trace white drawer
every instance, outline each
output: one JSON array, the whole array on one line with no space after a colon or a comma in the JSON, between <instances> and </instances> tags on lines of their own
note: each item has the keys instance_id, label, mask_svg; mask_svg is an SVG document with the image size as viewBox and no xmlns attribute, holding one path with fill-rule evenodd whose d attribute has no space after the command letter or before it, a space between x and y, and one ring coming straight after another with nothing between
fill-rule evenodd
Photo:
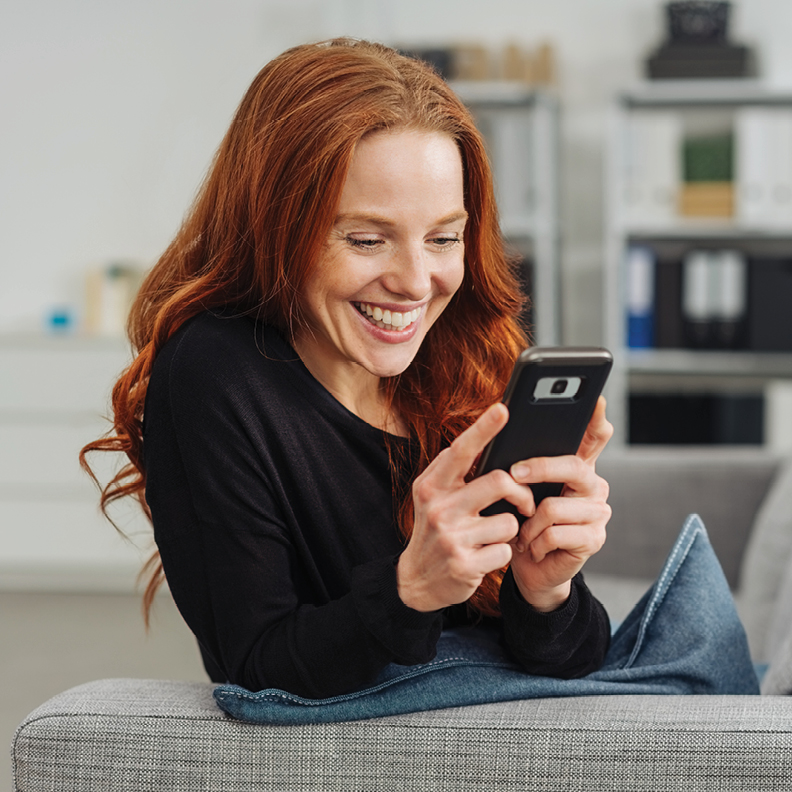
<instances>
[{"instance_id":1,"label":"white drawer","mask_svg":"<svg viewBox=\"0 0 792 792\"><path fill-rule=\"evenodd\" d=\"M0 415L0 499L4 498L7 489L21 486L45 489L50 486L75 488L77 492L88 493L93 486L88 475L80 467L78 459L79 451L86 443L99 437L110 426L107 422L87 417L69 420L68 415L58 420L36 421L28 417L11 422L4 422ZM92 455L91 462L100 478L104 483L113 475L122 457L116 454L97 453Z\"/></svg>"},{"instance_id":2,"label":"white drawer","mask_svg":"<svg viewBox=\"0 0 792 792\"><path fill-rule=\"evenodd\" d=\"M0 568L8 569L16 565L27 568L38 565L45 569L61 566L98 566L140 568L151 547L151 531L144 516L126 506L118 523L134 541L126 541L100 513L95 503L90 501L41 500L37 501L0 501Z\"/></svg>"},{"instance_id":3,"label":"white drawer","mask_svg":"<svg viewBox=\"0 0 792 792\"><path fill-rule=\"evenodd\" d=\"M0 344L0 413L34 413L53 414L74 413L107 415L110 393L115 380L131 360L131 354L124 343L95 339L51 339L14 343L4 340Z\"/></svg>"}]
</instances>

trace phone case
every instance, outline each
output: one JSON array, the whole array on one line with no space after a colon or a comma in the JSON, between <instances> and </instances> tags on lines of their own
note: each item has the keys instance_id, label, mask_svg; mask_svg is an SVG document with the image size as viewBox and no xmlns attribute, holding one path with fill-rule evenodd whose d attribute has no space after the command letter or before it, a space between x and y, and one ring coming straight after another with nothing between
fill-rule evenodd
<instances>
[{"instance_id":1,"label":"phone case","mask_svg":"<svg viewBox=\"0 0 792 792\"><path fill-rule=\"evenodd\" d=\"M510 412L509 422L484 451L476 472L477 477L497 468L507 470L517 461L538 457L576 454L612 365L612 356L606 349L582 347L540 348L526 349L518 359L503 399ZM559 495L563 487L561 483L540 483L531 485L537 505L544 497ZM570 382L580 378L578 390L571 396L550 393L548 383ZM522 520L526 519L509 502L499 501L481 512L486 515L509 511Z\"/></svg>"}]
</instances>

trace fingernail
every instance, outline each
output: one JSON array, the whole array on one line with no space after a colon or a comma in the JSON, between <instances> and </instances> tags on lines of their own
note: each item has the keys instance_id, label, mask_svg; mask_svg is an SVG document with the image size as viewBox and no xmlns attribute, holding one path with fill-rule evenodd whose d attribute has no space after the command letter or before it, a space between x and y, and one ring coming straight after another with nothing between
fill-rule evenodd
<instances>
[{"instance_id":1,"label":"fingernail","mask_svg":"<svg viewBox=\"0 0 792 792\"><path fill-rule=\"evenodd\" d=\"M513 478L517 479L524 478L529 478L531 470L529 465L525 463L516 463L511 467L510 472Z\"/></svg>"}]
</instances>

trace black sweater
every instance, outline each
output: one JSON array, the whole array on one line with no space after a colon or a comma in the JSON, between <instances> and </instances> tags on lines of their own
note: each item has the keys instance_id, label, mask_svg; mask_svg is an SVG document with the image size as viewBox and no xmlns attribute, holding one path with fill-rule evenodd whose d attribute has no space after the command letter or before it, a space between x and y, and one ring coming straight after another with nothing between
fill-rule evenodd
<instances>
[{"instance_id":1,"label":"black sweater","mask_svg":"<svg viewBox=\"0 0 792 792\"><path fill-rule=\"evenodd\" d=\"M350 413L313 378L289 344L272 328L256 324L251 318L205 313L184 324L157 356L148 388L143 428L146 496L153 517L155 537L173 598L198 640L214 681L231 681L253 690L275 687L316 699L365 687L387 663L414 664L431 661L442 628L469 620L465 606L424 614L403 605L397 593L395 565L404 545L395 525L392 472L383 432ZM567 604L551 614L540 614L523 601L508 572L501 593L503 633L513 656L528 672L568 677L586 674L600 666L609 642L608 617L577 575ZM409 456L409 440L396 438L392 441Z\"/></svg>"}]
</instances>

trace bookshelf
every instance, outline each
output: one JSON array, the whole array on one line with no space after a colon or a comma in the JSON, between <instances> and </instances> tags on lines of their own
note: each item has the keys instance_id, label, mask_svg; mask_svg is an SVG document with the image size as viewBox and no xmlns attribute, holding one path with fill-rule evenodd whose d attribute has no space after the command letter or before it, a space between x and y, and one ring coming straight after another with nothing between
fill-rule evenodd
<instances>
[{"instance_id":1,"label":"bookshelf","mask_svg":"<svg viewBox=\"0 0 792 792\"><path fill-rule=\"evenodd\" d=\"M604 236L605 343L614 353L614 368L608 389L610 417L615 427L615 446L639 442L663 444L663 438L675 436L668 412L651 408L652 398L710 399L710 409L726 410L737 433L726 432L700 442L772 445L777 434L771 418L779 412L771 402L781 393L792 399L792 315L786 293L787 270L792 301L792 94L777 93L752 80L675 81L647 83L621 94L614 103L609 124L606 163L606 224ZM636 426L638 412L655 424L648 434ZM739 432L751 423L755 430Z\"/></svg>"},{"instance_id":2,"label":"bookshelf","mask_svg":"<svg viewBox=\"0 0 792 792\"><path fill-rule=\"evenodd\" d=\"M559 282L558 261L559 249L558 198L558 111L556 98L546 91L534 89L522 82L500 80L496 81L454 81L450 84L471 111L487 143L493 170L502 231L508 245L523 258L522 279L532 304L530 313L526 318L536 345L549 346L557 345L560 339Z\"/></svg>"}]
</instances>

